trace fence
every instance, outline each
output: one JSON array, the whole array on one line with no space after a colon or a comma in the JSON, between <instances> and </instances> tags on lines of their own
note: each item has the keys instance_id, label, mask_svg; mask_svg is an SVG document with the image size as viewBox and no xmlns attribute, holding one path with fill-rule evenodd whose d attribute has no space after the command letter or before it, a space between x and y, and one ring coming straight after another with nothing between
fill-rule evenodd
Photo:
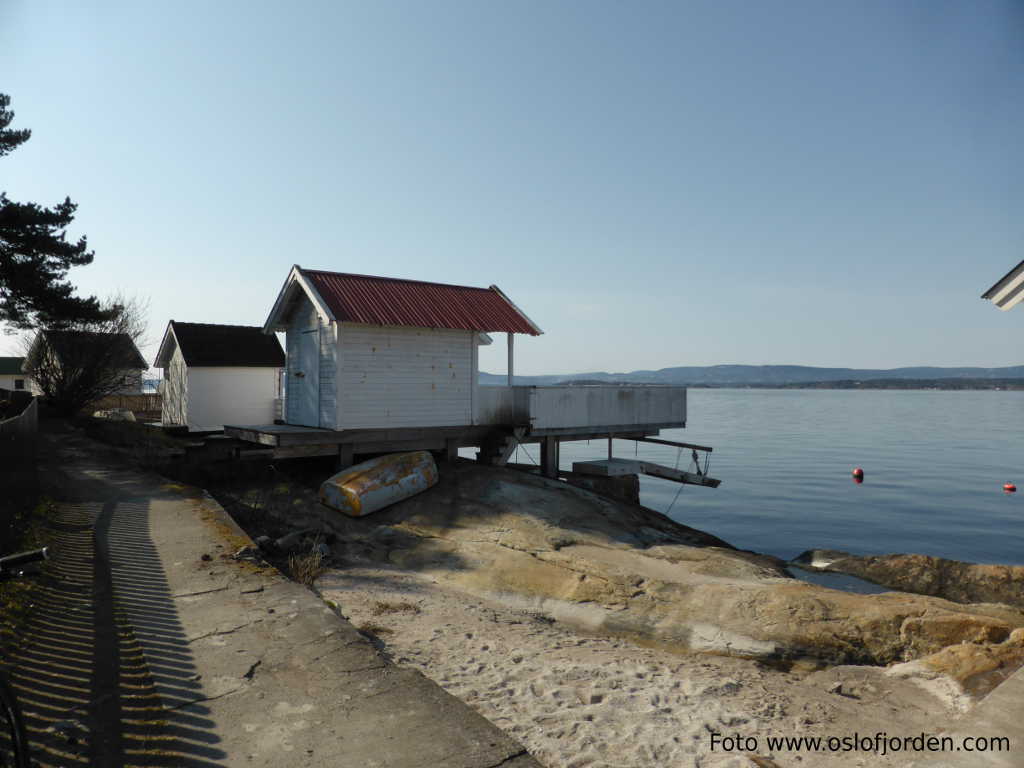
<instances>
[{"instance_id":1,"label":"fence","mask_svg":"<svg viewBox=\"0 0 1024 768\"><path fill-rule=\"evenodd\" d=\"M0 456L7 462L12 459L31 459L35 457L38 426L38 414L37 399L28 392L5 390L0 389Z\"/></svg>"}]
</instances>

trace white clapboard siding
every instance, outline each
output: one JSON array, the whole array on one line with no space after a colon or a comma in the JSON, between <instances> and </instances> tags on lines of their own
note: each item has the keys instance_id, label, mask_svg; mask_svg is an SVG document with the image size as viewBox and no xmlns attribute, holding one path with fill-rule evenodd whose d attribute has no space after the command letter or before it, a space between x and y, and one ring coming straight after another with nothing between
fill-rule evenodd
<instances>
[{"instance_id":1,"label":"white clapboard siding","mask_svg":"<svg viewBox=\"0 0 1024 768\"><path fill-rule=\"evenodd\" d=\"M472 421L474 332L343 324L339 326L338 383L338 429L469 425Z\"/></svg>"},{"instance_id":2,"label":"white clapboard siding","mask_svg":"<svg viewBox=\"0 0 1024 768\"><path fill-rule=\"evenodd\" d=\"M193 367L188 370L188 424L194 428L221 428L225 424L241 425L256 424L268 424L273 422L277 389L278 369L270 367L226 367Z\"/></svg>"}]
</instances>

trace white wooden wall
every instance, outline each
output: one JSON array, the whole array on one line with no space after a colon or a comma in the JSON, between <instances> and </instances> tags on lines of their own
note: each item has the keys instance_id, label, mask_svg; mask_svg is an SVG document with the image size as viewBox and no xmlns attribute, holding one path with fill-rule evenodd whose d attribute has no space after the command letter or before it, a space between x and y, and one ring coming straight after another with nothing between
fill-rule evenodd
<instances>
[{"instance_id":1,"label":"white wooden wall","mask_svg":"<svg viewBox=\"0 0 1024 768\"><path fill-rule=\"evenodd\" d=\"M470 425L473 421L474 363L477 333L468 331L436 330L401 327L366 326L346 323L338 326L337 382L338 386L337 424L339 429Z\"/></svg>"},{"instance_id":2,"label":"white wooden wall","mask_svg":"<svg viewBox=\"0 0 1024 768\"><path fill-rule=\"evenodd\" d=\"M273 423L278 386L279 369L270 367L194 367L188 369L187 379L188 409L188 424L193 427L219 429L225 424L238 425L264 425Z\"/></svg>"},{"instance_id":3,"label":"white wooden wall","mask_svg":"<svg viewBox=\"0 0 1024 768\"><path fill-rule=\"evenodd\" d=\"M0 375L0 388L15 391L15 380L21 380L24 382L24 390L29 392L30 386L28 374L18 374L16 375Z\"/></svg>"}]
</instances>

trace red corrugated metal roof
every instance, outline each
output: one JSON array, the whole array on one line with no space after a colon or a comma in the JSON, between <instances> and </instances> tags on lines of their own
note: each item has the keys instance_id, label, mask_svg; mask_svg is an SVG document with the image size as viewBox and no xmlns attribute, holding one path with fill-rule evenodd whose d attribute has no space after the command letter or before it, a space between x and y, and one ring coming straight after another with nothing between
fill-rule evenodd
<instances>
[{"instance_id":1,"label":"red corrugated metal roof","mask_svg":"<svg viewBox=\"0 0 1024 768\"><path fill-rule=\"evenodd\" d=\"M301 273L307 278L330 309L337 321L377 325L391 325L496 332L500 331L539 335L540 330L496 288L478 288L400 279L301 269Z\"/></svg>"}]
</instances>

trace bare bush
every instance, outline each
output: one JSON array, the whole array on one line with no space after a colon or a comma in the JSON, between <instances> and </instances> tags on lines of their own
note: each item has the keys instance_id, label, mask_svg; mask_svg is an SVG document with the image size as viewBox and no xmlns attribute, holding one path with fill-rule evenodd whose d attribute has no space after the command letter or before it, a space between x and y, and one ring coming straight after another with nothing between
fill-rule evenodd
<instances>
[{"instance_id":1,"label":"bare bush","mask_svg":"<svg viewBox=\"0 0 1024 768\"><path fill-rule=\"evenodd\" d=\"M55 410L64 415L72 415L91 403L129 389L141 390L141 374L148 366L138 351L146 326L148 302L135 298L117 296L103 302L105 319L89 322L80 322L58 330L40 330L24 350L26 360L25 367L35 386Z\"/></svg>"}]
</instances>

